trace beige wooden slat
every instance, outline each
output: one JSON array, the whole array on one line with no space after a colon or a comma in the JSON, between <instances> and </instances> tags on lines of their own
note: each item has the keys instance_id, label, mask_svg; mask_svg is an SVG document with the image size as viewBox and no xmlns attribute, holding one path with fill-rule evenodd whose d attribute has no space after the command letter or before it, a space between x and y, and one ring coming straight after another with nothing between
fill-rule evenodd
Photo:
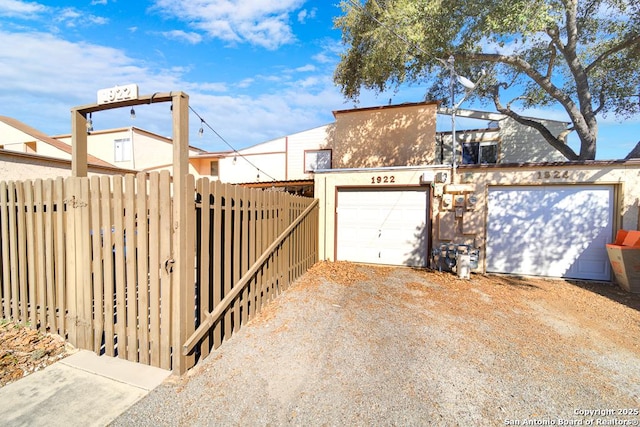
<instances>
[{"instance_id":1,"label":"beige wooden slat","mask_svg":"<svg viewBox=\"0 0 640 427\"><path fill-rule=\"evenodd\" d=\"M189 174L184 177L184 217L186 224L184 238L186 249L184 253L183 268L185 268L184 277L181 283L182 302L183 300L180 327L180 345L175 347L176 353L181 354L180 347L186 340L190 336L195 332L196 327L195 320L196 300L195 295L196 251L196 231L195 180L193 175ZM194 352L184 357L183 365L185 370L190 368L195 365L195 357Z\"/></svg>"},{"instance_id":2,"label":"beige wooden slat","mask_svg":"<svg viewBox=\"0 0 640 427\"><path fill-rule=\"evenodd\" d=\"M200 285L199 290L200 294L199 296L200 306L199 319L202 320L206 314L213 309L210 304L210 298L212 294L210 291L211 281L210 283L211 255L210 250L211 222L211 205L210 207L211 191L210 182L208 178L200 178L197 183L197 191L200 195L201 205L200 210L201 214L200 221L200 232L198 238L200 239L199 266L199 279ZM206 357L210 351L212 334L207 334L203 340L200 348L202 358Z\"/></svg>"},{"instance_id":3,"label":"beige wooden slat","mask_svg":"<svg viewBox=\"0 0 640 427\"><path fill-rule=\"evenodd\" d=\"M241 247L240 261L241 265L241 275L243 275L249 270L249 226L250 222L249 215L249 192L246 187L241 187L240 196L242 203L242 223L241 238L239 243ZM242 314L241 319L242 324L246 324L248 322L249 308L249 284L243 290L240 297L242 302L241 310Z\"/></svg>"},{"instance_id":4,"label":"beige wooden slat","mask_svg":"<svg viewBox=\"0 0 640 427\"><path fill-rule=\"evenodd\" d=\"M279 283L280 291L285 291L288 287L288 281L286 268L287 268L286 262L287 256L286 248L287 238L281 245L279 249L278 256ZM279 226L277 235L279 235L288 227L289 223L287 204L289 198L288 194L280 193L278 205L279 207Z\"/></svg>"},{"instance_id":5,"label":"beige wooden slat","mask_svg":"<svg viewBox=\"0 0 640 427\"><path fill-rule=\"evenodd\" d=\"M134 362L138 362L138 311L136 251L137 232L136 228L135 185L135 176L131 174L127 174L124 179L125 183L124 201L125 207L125 259L126 281L126 302L127 346L127 359Z\"/></svg>"},{"instance_id":6,"label":"beige wooden slat","mask_svg":"<svg viewBox=\"0 0 640 427\"><path fill-rule=\"evenodd\" d=\"M105 354L112 357L115 356L115 326L114 322L115 306L114 244L113 239L114 230L113 221L113 201L111 183L111 178L103 175L100 179L100 208L102 240L101 251L102 249L103 275L103 297L104 311L103 322Z\"/></svg>"},{"instance_id":7,"label":"beige wooden slat","mask_svg":"<svg viewBox=\"0 0 640 427\"><path fill-rule=\"evenodd\" d=\"M160 367L160 289L160 211L160 201L159 196L160 176L158 172L149 173L149 272L149 299L150 305L149 309L150 347L150 364L156 367Z\"/></svg>"},{"instance_id":8,"label":"beige wooden slat","mask_svg":"<svg viewBox=\"0 0 640 427\"><path fill-rule=\"evenodd\" d=\"M148 190L146 173L140 173L136 175L137 187L136 204L137 246L137 280L138 288L139 328L139 362L145 364L150 364L149 345L149 262L148 258L149 250L149 239L147 191Z\"/></svg>"},{"instance_id":9,"label":"beige wooden slat","mask_svg":"<svg viewBox=\"0 0 640 427\"><path fill-rule=\"evenodd\" d=\"M16 184L12 180L8 183L9 237L9 248L11 293L11 318L15 321L20 321L19 302L19 294L20 290L19 283L18 271L19 261L18 256L17 223Z\"/></svg>"},{"instance_id":10,"label":"beige wooden slat","mask_svg":"<svg viewBox=\"0 0 640 427\"><path fill-rule=\"evenodd\" d=\"M261 190L257 190L257 198L256 202L257 206L256 237L256 259L263 255L264 248L264 233L266 225L264 196L265 192ZM256 302L256 313L259 313L262 309L263 301L265 290L265 268L264 265L257 271Z\"/></svg>"},{"instance_id":11,"label":"beige wooden slat","mask_svg":"<svg viewBox=\"0 0 640 427\"><path fill-rule=\"evenodd\" d=\"M268 191L264 190L264 197L265 226L262 230L262 248L260 252L264 253L265 248L270 245L273 240L271 237L273 233L274 222L273 217L273 191ZM271 254L265 263L264 274L264 294L262 300L263 307L271 301L271 296L273 293L273 254Z\"/></svg>"},{"instance_id":12,"label":"beige wooden slat","mask_svg":"<svg viewBox=\"0 0 640 427\"><path fill-rule=\"evenodd\" d=\"M42 179L36 179L34 182L34 204L35 206L34 231L36 267L36 281L35 285L37 297L32 300L37 303L38 311L36 317L40 332L47 332L47 298L45 276L45 262L48 257L45 246L44 209L45 205L43 183Z\"/></svg>"},{"instance_id":13,"label":"beige wooden slat","mask_svg":"<svg viewBox=\"0 0 640 427\"><path fill-rule=\"evenodd\" d=\"M119 358L127 359L127 332L126 323L127 319L126 306L126 278L124 230L124 211L123 176L113 176L113 228L114 250L115 274L114 280L115 284L115 330L117 338L117 354Z\"/></svg>"},{"instance_id":14,"label":"beige wooden slat","mask_svg":"<svg viewBox=\"0 0 640 427\"><path fill-rule=\"evenodd\" d=\"M161 303L160 314L160 367L164 369L171 369L171 344L172 340L171 321L171 272L173 268L172 249L172 209L170 176L168 171L162 171L160 174L160 186L159 191L160 199L159 210L160 226L160 299Z\"/></svg>"},{"instance_id":15,"label":"beige wooden slat","mask_svg":"<svg viewBox=\"0 0 640 427\"><path fill-rule=\"evenodd\" d=\"M91 220L92 258L93 298L94 302L93 307L93 328L94 332L93 351L100 355L104 330L104 306L105 294L104 289L103 252L102 243L104 234L110 233L109 224L104 225L101 220L102 207L101 205L100 178L97 176L93 176L90 181L91 193L90 203L91 211Z\"/></svg>"},{"instance_id":16,"label":"beige wooden slat","mask_svg":"<svg viewBox=\"0 0 640 427\"><path fill-rule=\"evenodd\" d=\"M29 320L28 311L28 299L27 295L28 291L27 262L27 248L26 244L28 235L26 229L25 198L24 182L16 182L16 195L17 217L18 261L19 302L19 321L26 324Z\"/></svg>"},{"instance_id":17,"label":"beige wooden slat","mask_svg":"<svg viewBox=\"0 0 640 427\"><path fill-rule=\"evenodd\" d=\"M224 296L230 293L232 284L232 260L233 256L232 249L232 193L232 187L225 183L222 187L224 192L224 248L223 252L224 272L223 286L224 288ZM231 305L224 315L224 339L227 340L231 337L232 331L232 309Z\"/></svg>"},{"instance_id":18,"label":"beige wooden slat","mask_svg":"<svg viewBox=\"0 0 640 427\"><path fill-rule=\"evenodd\" d=\"M12 297L11 286L9 242L9 213L10 209L7 195L8 189L6 181L0 182L0 234L2 249L2 289L3 293L2 310L2 318L8 320L12 318L11 313L11 303Z\"/></svg>"},{"instance_id":19,"label":"beige wooden slat","mask_svg":"<svg viewBox=\"0 0 640 427\"><path fill-rule=\"evenodd\" d=\"M276 216L276 193L273 191L267 191L269 198L269 227L267 230L267 246L272 244L275 239L277 230L278 222ZM268 296L267 301L271 301L275 297L276 289L276 278L278 277L278 273L276 269L276 258L277 248L269 259L268 263L269 281Z\"/></svg>"},{"instance_id":20,"label":"beige wooden slat","mask_svg":"<svg viewBox=\"0 0 640 427\"><path fill-rule=\"evenodd\" d=\"M221 200L223 196L223 192L222 185L218 180L213 183L214 204L214 244L213 265L214 271L213 298L214 308L218 306L222 298L223 280L221 273L222 269L219 267L222 265L223 259L221 232L223 224L221 219L222 217L222 204ZM221 344L223 331L221 323L219 321L214 328L214 348L218 348Z\"/></svg>"},{"instance_id":21,"label":"beige wooden slat","mask_svg":"<svg viewBox=\"0 0 640 427\"><path fill-rule=\"evenodd\" d=\"M234 201L233 208L233 258L232 260L233 270L232 274L233 278L231 283L232 287L238 282L241 277L240 270L240 241L241 219L241 195L239 190L240 186L233 186L233 197ZM241 323L241 301L239 296L233 304L233 329L235 333L240 329Z\"/></svg>"},{"instance_id":22,"label":"beige wooden slat","mask_svg":"<svg viewBox=\"0 0 640 427\"><path fill-rule=\"evenodd\" d=\"M43 228L45 252L46 256L44 265L45 271L44 276L46 299L47 322L50 331L57 332L58 328L57 323L55 297L56 288L55 287L54 252L53 227L54 229L53 214L54 205L53 198L53 180L48 179L43 182L43 193L44 221Z\"/></svg>"},{"instance_id":23,"label":"beige wooden slat","mask_svg":"<svg viewBox=\"0 0 640 427\"><path fill-rule=\"evenodd\" d=\"M77 285L77 260L76 256L77 250L76 230L78 218L76 218L76 208L77 198L79 194L79 181L75 178L67 178L65 181L65 191L64 198L66 207L65 214L66 237L65 244L66 251L65 255L66 263L66 291L65 298L67 310L66 318L68 338L72 345L78 347L80 345L77 332Z\"/></svg>"},{"instance_id":24,"label":"beige wooden slat","mask_svg":"<svg viewBox=\"0 0 640 427\"><path fill-rule=\"evenodd\" d=\"M93 349L93 292L91 278L91 245L89 177L79 178L80 186L80 200L78 206L78 213L80 217L80 230L75 234L79 242L78 246L80 250L77 254L79 261L78 281L79 287L79 312L80 318L78 323L78 327L83 348L89 350Z\"/></svg>"},{"instance_id":25,"label":"beige wooden slat","mask_svg":"<svg viewBox=\"0 0 640 427\"><path fill-rule=\"evenodd\" d=\"M59 334L63 336L67 335L67 323L66 312L67 308L66 295L66 280L67 274L66 249L65 240L67 236L65 231L66 219L66 205L64 201L64 181L62 177L57 177L54 183L53 190L53 200L55 205L54 218L54 234L53 238L55 258L54 259L55 279L54 287L56 294L56 325Z\"/></svg>"},{"instance_id":26,"label":"beige wooden slat","mask_svg":"<svg viewBox=\"0 0 640 427\"><path fill-rule=\"evenodd\" d=\"M25 234L26 254L27 286L26 284L27 294L25 300L28 308L30 325L34 328L38 328L37 313L36 276L36 267L34 238L35 234L34 198L33 189L33 182L30 180L21 182L24 194L24 206L19 209L23 212L25 219Z\"/></svg>"},{"instance_id":27,"label":"beige wooden slat","mask_svg":"<svg viewBox=\"0 0 640 427\"><path fill-rule=\"evenodd\" d=\"M254 189L250 189L249 202L250 200L249 213L250 218L249 235L249 266L252 266L257 258L258 245L257 240L257 232L258 212L257 203L258 191ZM257 313L258 285L258 271L254 277L250 282L248 299L250 304L249 313L249 318L252 320Z\"/></svg>"}]
</instances>

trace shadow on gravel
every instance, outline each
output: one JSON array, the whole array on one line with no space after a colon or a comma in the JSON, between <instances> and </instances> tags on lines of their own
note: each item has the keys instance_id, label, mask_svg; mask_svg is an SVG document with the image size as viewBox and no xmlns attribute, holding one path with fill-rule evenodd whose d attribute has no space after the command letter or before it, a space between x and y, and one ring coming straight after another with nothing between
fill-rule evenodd
<instances>
[{"instance_id":1,"label":"shadow on gravel","mask_svg":"<svg viewBox=\"0 0 640 427\"><path fill-rule=\"evenodd\" d=\"M540 289L540 287L532 283L527 278L519 276L507 275L501 275L491 274L484 277L492 278L493 284L499 285L514 286L525 288L531 288Z\"/></svg>"},{"instance_id":2,"label":"shadow on gravel","mask_svg":"<svg viewBox=\"0 0 640 427\"><path fill-rule=\"evenodd\" d=\"M605 297L611 300L624 305L637 311L640 311L640 294L636 294L625 291L616 284L604 282L595 282L579 280L571 280L567 279L566 282L572 285Z\"/></svg>"}]
</instances>

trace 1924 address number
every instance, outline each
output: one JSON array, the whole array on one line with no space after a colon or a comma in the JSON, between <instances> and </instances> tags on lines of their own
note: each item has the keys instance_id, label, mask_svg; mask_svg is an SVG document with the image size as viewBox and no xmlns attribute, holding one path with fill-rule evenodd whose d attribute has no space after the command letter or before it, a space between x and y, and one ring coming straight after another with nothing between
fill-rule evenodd
<instances>
[{"instance_id":1,"label":"1924 address number","mask_svg":"<svg viewBox=\"0 0 640 427\"><path fill-rule=\"evenodd\" d=\"M564 171L560 170L556 170L552 171L537 171L535 177L538 179L569 179L570 177L569 171L565 170Z\"/></svg>"}]
</instances>

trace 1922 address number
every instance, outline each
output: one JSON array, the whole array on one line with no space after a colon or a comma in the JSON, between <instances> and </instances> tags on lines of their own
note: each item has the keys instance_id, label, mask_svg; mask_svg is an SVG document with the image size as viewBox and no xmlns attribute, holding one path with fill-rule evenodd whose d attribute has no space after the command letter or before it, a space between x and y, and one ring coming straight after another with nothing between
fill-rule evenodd
<instances>
[{"instance_id":1,"label":"1922 address number","mask_svg":"<svg viewBox=\"0 0 640 427\"><path fill-rule=\"evenodd\" d=\"M395 183L395 176L391 175L386 175L382 176L372 176L371 179L371 184L378 184Z\"/></svg>"}]
</instances>

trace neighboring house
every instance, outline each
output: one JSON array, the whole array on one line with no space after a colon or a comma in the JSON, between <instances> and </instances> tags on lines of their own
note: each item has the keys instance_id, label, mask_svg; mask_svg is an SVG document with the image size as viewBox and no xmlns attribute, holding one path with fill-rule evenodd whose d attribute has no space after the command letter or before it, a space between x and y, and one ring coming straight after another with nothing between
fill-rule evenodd
<instances>
[{"instance_id":1,"label":"neighboring house","mask_svg":"<svg viewBox=\"0 0 640 427\"><path fill-rule=\"evenodd\" d=\"M523 125L503 114L470 110L458 110L455 117L486 121L486 127L474 129L462 129L456 132L457 147L457 164L492 164L561 161L567 160L561 153L544 140L538 131L531 127ZM451 164L451 131L439 133L437 143L439 164ZM569 122L527 117L544 124L556 137L568 129ZM448 109L440 109L439 114L450 116Z\"/></svg>"},{"instance_id":2,"label":"neighboring house","mask_svg":"<svg viewBox=\"0 0 640 427\"><path fill-rule=\"evenodd\" d=\"M451 132L436 132L436 114L447 115L447 109L439 109L436 101L385 106L334 111L335 123L292 134L234 152L204 153L192 156L192 163L196 160L201 162L200 173L212 172L211 177L229 183L281 183L298 180L311 181L315 170L344 169L451 164ZM457 110L457 117L486 121L486 127L478 129L461 129L456 134L457 164L514 163L530 162L565 161L565 157L552 147L532 128L524 126L501 114L468 110ZM557 135L567 129L567 122L538 119Z\"/></svg>"},{"instance_id":3,"label":"neighboring house","mask_svg":"<svg viewBox=\"0 0 640 427\"><path fill-rule=\"evenodd\" d=\"M88 133L87 144L87 150L90 155L122 168L141 171L150 171L166 169L171 169L173 160L173 147L171 138L167 138L145 130L134 127L94 131ZM70 147L72 135L61 135L54 138ZM189 150L189 156L205 152L205 151L190 145ZM197 175L196 167L192 164L190 168L191 172Z\"/></svg>"},{"instance_id":4,"label":"neighboring house","mask_svg":"<svg viewBox=\"0 0 640 427\"><path fill-rule=\"evenodd\" d=\"M627 160L632 159L636 159L640 158L640 140L633 149L629 153L625 158Z\"/></svg>"},{"instance_id":5,"label":"neighboring house","mask_svg":"<svg viewBox=\"0 0 640 427\"><path fill-rule=\"evenodd\" d=\"M17 181L39 179L54 179L58 177L69 177L72 173L72 165L71 160L7 150L0 150L0 181ZM135 173L135 171L88 162L88 175L121 175L127 173Z\"/></svg>"},{"instance_id":6,"label":"neighboring house","mask_svg":"<svg viewBox=\"0 0 640 427\"><path fill-rule=\"evenodd\" d=\"M50 137L42 132L15 119L3 116L0 116L0 149L16 152L56 158L60 159L71 160L72 150L71 145ZM93 165L97 165L107 167L115 167L112 163L91 155L88 158L88 162Z\"/></svg>"}]
</instances>

